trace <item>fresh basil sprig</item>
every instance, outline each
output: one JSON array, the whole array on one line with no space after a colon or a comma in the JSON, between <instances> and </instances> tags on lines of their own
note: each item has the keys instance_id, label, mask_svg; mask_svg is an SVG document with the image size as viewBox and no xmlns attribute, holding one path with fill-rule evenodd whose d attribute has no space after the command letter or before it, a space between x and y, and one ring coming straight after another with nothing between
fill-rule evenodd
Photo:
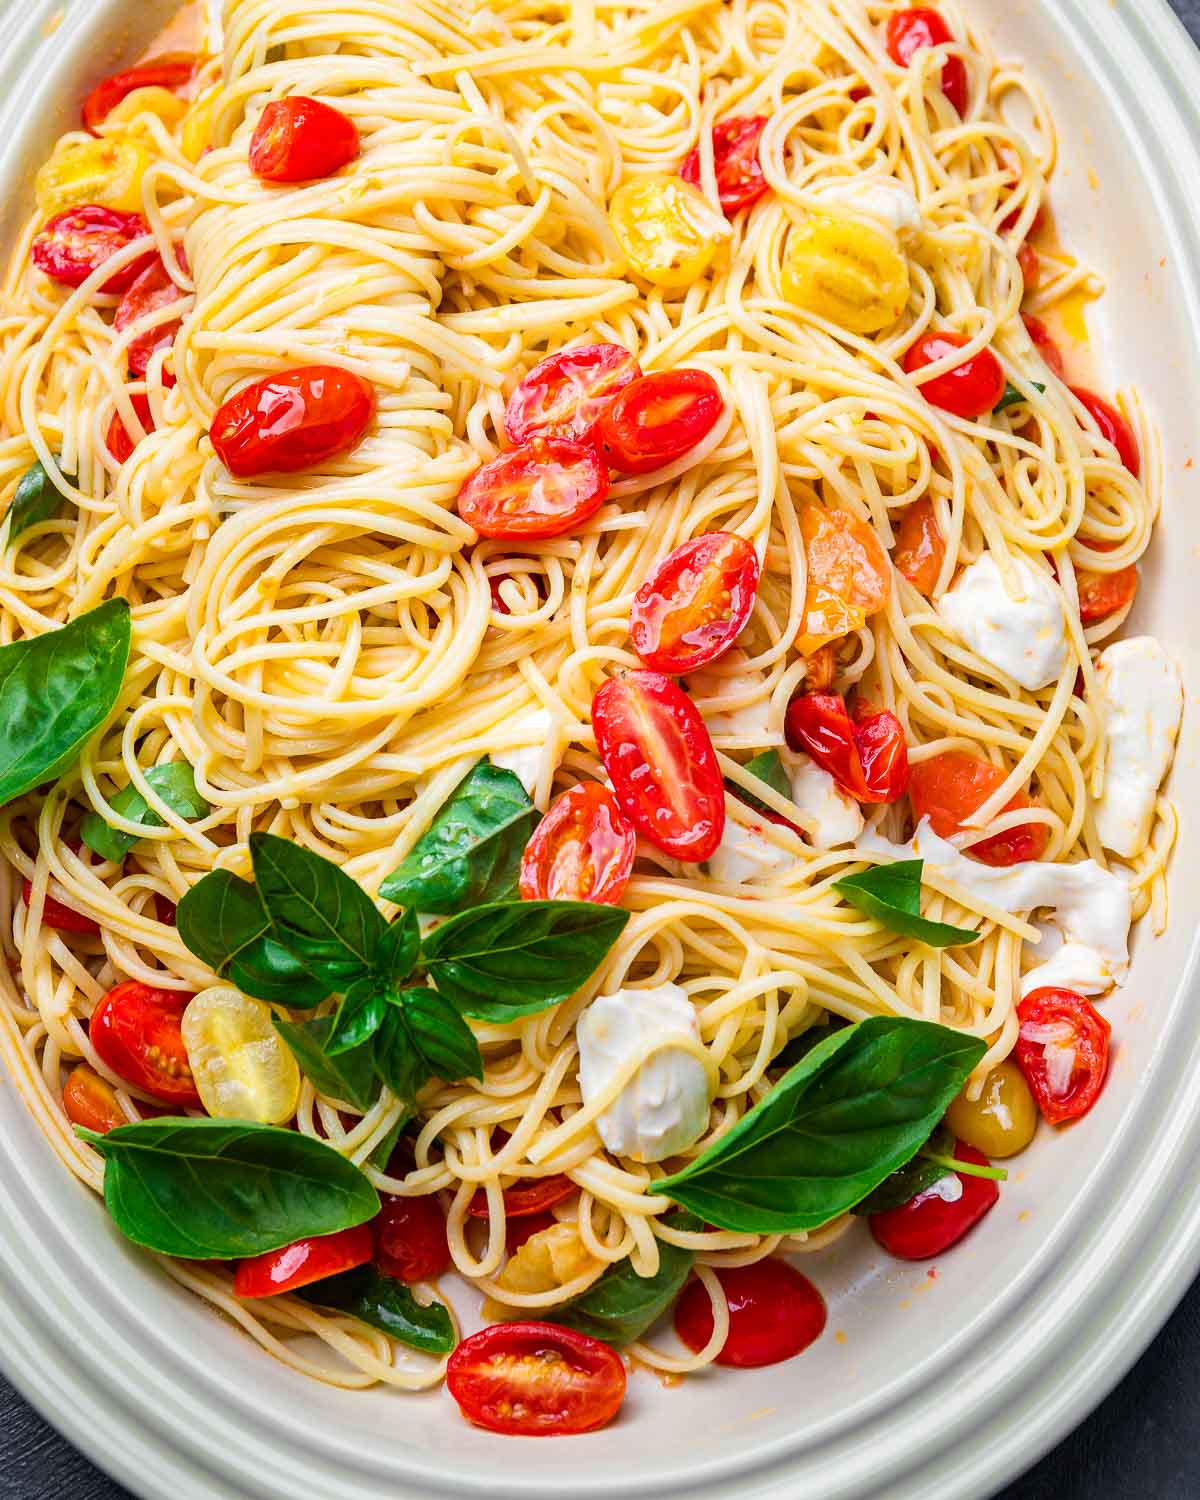
<instances>
[{"instance_id":1,"label":"fresh basil sprig","mask_svg":"<svg viewBox=\"0 0 1200 1500\"><path fill-rule=\"evenodd\" d=\"M975 931L925 919L920 914L920 897L923 860L915 859L877 866L835 882L834 886L849 903L894 931L939 949L974 944L982 935Z\"/></svg>"},{"instance_id":2,"label":"fresh basil sprig","mask_svg":"<svg viewBox=\"0 0 1200 1500\"><path fill-rule=\"evenodd\" d=\"M1005 390L1000 400L993 409L993 413L999 413L1011 407L1025 402L1028 398L1010 382L1006 381ZM1040 393L1044 393L1046 388L1043 383L1034 381L1029 383Z\"/></svg>"},{"instance_id":3,"label":"fresh basil sprig","mask_svg":"<svg viewBox=\"0 0 1200 1500\"><path fill-rule=\"evenodd\" d=\"M274 1025L293 1053L301 1070L311 1081L319 1093L332 1100L342 1102L365 1113L372 1105L378 1093L373 1047L368 1043L332 1056L326 1048L334 1023L334 1017L322 1017L299 1023L287 1021L273 1014Z\"/></svg>"},{"instance_id":4,"label":"fresh basil sprig","mask_svg":"<svg viewBox=\"0 0 1200 1500\"><path fill-rule=\"evenodd\" d=\"M206 817L211 810L210 804L197 792L193 768L187 762L177 761L154 766L145 772L146 781L167 806L184 819L194 820ZM139 841L139 836L112 827L94 810L83 817L80 829L81 841L104 859L118 861ZM130 784L112 798L112 809L124 817L147 828L163 827L163 819L150 806L134 784Z\"/></svg>"},{"instance_id":5,"label":"fresh basil sprig","mask_svg":"<svg viewBox=\"0 0 1200 1500\"><path fill-rule=\"evenodd\" d=\"M637 1340L673 1305L687 1278L696 1258L697 1252L659 1240L659 1270L651 1277L638 1276L627 1259L609 1269L580 1297L553 1316L555 1322L617 1347L622 1347ZM687 1211L676 1211L668 1220L672 1228L687 1232L703 1230L703 1221Z\"/></svg>"},{"instance_id":6,"label":"fresh basil sprig","mask_svg":"<svg viewBox=\"0 0 1200 1500\"><path fill-rule=\"evenodd\" d=\"M56 516L68 499L57 487L40 461L35 461L20 479L7 513L9 523L8 538L9 546L28 529ZM72 484L76 483L75 475L64 475Z\"/></svg>"},{"instance_id":7,"label":"fresh basil sprig","mask_svg":"<svg viewBox=\"0 0 1200 1500\"><path fill-rule=\"evenodd\" d=\"M320 1281L298 1291L301 1299L314 1305L346 1313L382 1331L398 1341L424 1352L439 1355L451 1352L456 1342L451 1318L446 1308L439 1302L423 1305L417 1302L409 1287L396 1278L385 1275L371 1264Z\"/></svg>"},{"instance_id":8,"label":"fresh basil sprig","mask_svg":"<svg viewBox=\"0 0 1200 1500\"><path fill-rule=\"evenodd\" d=\"M792 787L778 750L770 749L755 756L743 766L745 770L790 802L792 798ZM776 817L775 813L753 794L740 785L727 780L726 785L731 795L760 813L769 817Z\"/></svg>"},{"instance_id":9,"label":"fresh basil sprig","mask_svg":"<svg viewBox=\"0 0 1200 1500\"><path fill-rule=\"evenodd\" d=\"M1000 1181L1007 1181L1007 1171L1001 1168L985 1167L955 1159L955 1137L944 1124L939 1126L913 1159L889 1177L850 1211L857 1216L867 1216L900 1208L943 1178L955 1172Z\"/></svg>"}]
</instances>

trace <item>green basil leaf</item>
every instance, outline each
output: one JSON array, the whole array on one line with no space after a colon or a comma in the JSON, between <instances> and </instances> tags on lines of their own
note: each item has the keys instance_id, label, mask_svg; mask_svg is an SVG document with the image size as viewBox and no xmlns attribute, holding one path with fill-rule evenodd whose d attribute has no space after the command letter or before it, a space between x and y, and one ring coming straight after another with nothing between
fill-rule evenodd
<instances>
[{"instance_id":1,"label":"green basil leaf","mask_svg":"<svg viewBox=\"0 0 1200 1500\"><path fill-rule=\"evenodd\" d=\"M874 1017L834 1033L802 1059L728 1133L676 1175L657 1181L653 1187L712 1223L728 1229L756 1233L788 1233L816 1229L854 1206L918 1153L986 1050L986 1043L933 1023L894 1017Z\"/></svg>"},{"instance_id":2,"label":"green basil leaf","mask_svg":"<svg viewBox=\"0 0 1200 1500\"><path fill-rule=\"evenodd\" d=\"M835 882L835 887L849 903L894 931L939 949L972 944L980 939L981 933L925 919L920 914L920 895L923 860L915 859L877 866Z\"/></svg>"},{"instance_id":3,"label":"green basil leaf","mask_svg":"<svg viewBox=\"0 0 1200 1500\"><path fill-rule=\"evenodd\" d=\"M332 1056L326 1048L334 1024L333 1017L323 1017L300 1023L294 1023L273 1015L274 1025L293 1053L302 1071L321 1095L329 1099L345 1103L364 1112L372 1106L378 1093L372 1048L367 1045Z\"/></svg>"},{"instance_id":4,"label":"green basil leaf","mask_svg":"<svg viewBox=\"0 0 1200 1500\"><path fill-rule=\"evenodd\" d=\"M1006 381L1004 393L1000 400L993 409L996 414L1013 406L1021 404L1027 400L1026 396L1011 383ZM1046 388L1044 384L1035 381L1029 383L1040 393L1044 393Z\"/></svg>"},{"instance_id":5,"label":"green basil leaf","mask_svg":"<svg viewBox=\"0 0 1200 1500\"><path fill-rule=\"evenodd\" d=\"M118 1229L133 1242L159 1253L190 1259L234 1259L258 1255L308 1237L333 1233L369 1221L380 1209L379 1197L364 1173L325 1143L294 1130L220 1119L166 1118L122 1126L104 1135L78 1130L105 1159L104 1202Z\"/></svg>"},{"instance_id":6,"label":"green basil leaf","mask_svg":"<svg viewBox=\"0 0 1200 1500\"><path fill-rule=\"evenodd\" d=\"M427 831L379 889L382 898L430 914L451 915L467 908L516 896L521 857L537 814L517 775L483 761L475 766L440 810Z\"/></svg>"},{"instance_id":7,"label":"green basil leaf","mask_svg":"<svg viewBox=\"0 0 1200 1500\"><path fill-rule=\"evenodd\" d=\"M193 768L186 762L176 761L151 767L146 773L147 782L169 808L183 818L193 820L205 817L211 810L210 804L197 792ZM137 835L113 828L95 811L87 813L81 823L80 837L83 843L105 859L119 861L139 841ZM163 820L149 805L132 782L112 798L111 807L119 814L148 828L163 827Z\"/></svg>"},{"instance_id":8,"label":"green basil leaf","mask_svg":"<svg viewBox=\"0 0 1200 1500\"><path fill-rule=\"evenodd\" d=\"M313 1305L346 1313L382 1331L405 1345L435 1355L447 1354L453 1350L456 1342L451 1318L445 1307L438 1301L425 1306L418 1303L407 1285L378 1271L372 1264L322 1280L298 1291L296 1295Z\"/></svg>"},{"instance_id":9,"label":"green basil leaf","mask_svg":"<svg viewBox=\"0 0 1200 1500\"><path fill-rule=\"evenodd\" d=\"M477 1040L468 1025L449 1000L431 988L412 988L404 991L394 1000L402 1009L411 1043L423 1060L429 1075L453 1082L468 1078L483 1080L483 1063Z\"/></svg>"},{"instance_id":10,"label":"green basil leaf","mask_svg":"<svg viewBox=\"0 0 1200 1500\"><path fill-rule=\"evenodd\" d=\"M112 599L59 629L0 648L0 807L35 787L59 777L76 759L82 746L106 723L120 694L130 650L131 624L129 605L124 599Z\"/></svg>"},{"instance_id":11,"label":"green basil leaf","mask_svg":"<svg viewBox=\"0 0 1200 1500\"><path fill-rule=\"evenodd\" d=\"M437 987L468 1017L503 1022L547 1008L569 997L596 971L624 928L630 913L618 908L594 903L559 901L493 903L452 917L425 937L421 955Z\"/></svg>"},{"instance_id":12,"label":"green basil leaf","mask_svg":"<svg viewBox=\"0 0 1200 1500\"><path fill-rule=\"evenodd\" d=\"M404 910L386 928L375 950L374 970L390 984L400 984L408 977L416 963L420 951L421 933L415 910Z\"/></svg>"},{"instance_id":13,"label":"green basil leaf","mask_svg":"<svg viewBox=\"0 0 1200 1500\"><path fill-rule=\"evenodd\" d=\"M770 749L752 758L745 766L745 770L762 781L781 796L790 801L792 797L792 788L780 755L776 749Z\"/></svg>"},{"instance_id":14,"label":"green basil leaf","mask_svg":"<svg viewBox=\"0 0 1200 1500\"><path fill-rule=\"evenodd\" d=\"M386 1013L374 1040L376 1075L388 1086L395 1096L411 1106L417 1093L430 1076L428 1067L416 1047L407 1025L403 1008L395 1005L386 1007Z\"/></svg>"},{"instance_id":15,"label":"green basil leaf","mask_svg":"<svg viewBox=\"0 0 1200 1500\"><path fill-rule=\"evenodd\" d=\"M922 1151L904 1166L884 1180L877 1188L851 1210L855 1216L866 1216L899 1208L948 1174L950 1169L927 1158L924 1152L934 1148L940 1155L947 1146L951 1155L954 1149L954 1138L944 1125L939 1125Z\"/></svg>"},{"instance_id":16,"label":"green basil leaf","mask_svg":"<svg viewBox=\"0 0 1200 1500\"><path fill-rule=\"evenodd\" d=\"M68 498L55 485L40 461L35 461L19 481L7 514L9 523L8 540L9 546L26 530L56 516ZM64 475L72 484L76 483L75 475Z\"/></svg>"},{"instance_id":17,"label":"green basil leaf","mask_svg":"<svg viewBox=\"0 0 1200 1500\"><path fill-rule=\"evenodd\" d=\"M371 1166L381 1171L386 1171L393 1153L412 1115L408 1111L402 1110L393 1125L373 1150L367 1160Z\"/></svg>"},{"instance_id":18,"label":"green basil leaf","mask_svg":"<svg viewBox=\"0 0 1200 1500\"><path fill-rule=\"evenodd\" d=\"M826 1040L837 1031L851 1024L841 1017L828 1012L825 1022L814 1025L790 1040L772 1060L770 1065L771 1069L790 1069L816 1047Z\"/></svg>"},{"instance_id":19,"label":"green basil leaf","mask_svg":"<svg viewBox=\"0 0 1200 1500\"><path fill-rule=\"evenodd\" d=\"M628 1259L610 1268L580 1297L553 1316L555 1322L616 1347L622 1347L639 1339L674 1303L685 1283L696 1258L696 1252L659 1240L659 1270L651 1277L641 1277L635 1273ZM702 1230L703 1222L688 1212L675 1212L668 1221L673 1228L690 1232Z\"/></svg>"},{"instance_id":20,"label":"green basil leaf","mask_svg":"<svg viewBox=\"0 0 1200 1500\"><path fill-rule=\"evenodd\" d=\"M387 1012L386 992L375 976L367 976L350 985L336 1014L333 1027L327 1042L327 1051L334 1057L366 1044L378 1032Z\"/></svg>"}]
</instances>

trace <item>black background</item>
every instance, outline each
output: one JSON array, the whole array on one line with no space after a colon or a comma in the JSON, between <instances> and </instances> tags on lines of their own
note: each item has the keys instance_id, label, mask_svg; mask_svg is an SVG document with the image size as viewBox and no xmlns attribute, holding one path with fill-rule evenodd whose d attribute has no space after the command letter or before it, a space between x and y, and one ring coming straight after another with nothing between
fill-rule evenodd
<instances>
[{"instance_id":1,"label":"black background","mask_svg":"<svg viewBox=\"0 0 1200 1500\"><path fill-rule=\"evenodd\" d=\"M1157 1341L1102 1407L1030 1473L1006 1489L996 1500L1149 1500L1190 1500L1200 1494L1200 1287L1198 1282ZM131 1500L128 1496L59 1438L0 1378L0 1500ZM1200 41L1200 0L1171 0L1195 38Z\"/></svg>"}]
</instances>

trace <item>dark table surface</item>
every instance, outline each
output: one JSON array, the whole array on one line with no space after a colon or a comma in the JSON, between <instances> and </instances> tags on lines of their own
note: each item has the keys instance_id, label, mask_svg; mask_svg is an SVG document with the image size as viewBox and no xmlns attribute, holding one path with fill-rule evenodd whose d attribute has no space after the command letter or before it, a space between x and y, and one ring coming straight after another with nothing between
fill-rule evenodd
<instances>
[{"instance_id":1,"label":"dark table surface","mask_svg":"<svg viewBox=\"0 0 1200 1500\"><path fill-rule=\"evenodd\" d=\"M1023 1478L1011 1485L995 1500L1112 1500L1137 1495L1140 1500L1192 1500L1200 1495L1200 1447L1195 1436L1200 1429L1200 1286L1198 1282L1152 1347L1110 1397L1080 1428ZM132 1500L126 1492L106 1478L44 1423L0 1376L0 1500ZM1170 0L1174 8L1200 43L1200 0Z\"/></svg>"}]
</instances>

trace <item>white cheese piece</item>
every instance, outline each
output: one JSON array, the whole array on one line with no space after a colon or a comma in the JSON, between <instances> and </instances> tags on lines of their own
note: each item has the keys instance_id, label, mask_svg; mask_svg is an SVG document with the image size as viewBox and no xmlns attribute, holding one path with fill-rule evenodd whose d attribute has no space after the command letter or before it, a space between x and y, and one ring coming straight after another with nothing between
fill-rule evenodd
<instances>
[{"instance_id":1,"label":"white cheese piece","mask_svg":"<svg viewBox=\"0 0 1200 1500\"><path fill-rule=\"evenodd\" d=\"M727 818L721 842L707 863L709 875L716 881L735 885L786 869L795 864L796 856L768 840L755 826L743 826L731 818Z\"/></svg>"},{"instance_id":2,"label":"white cheese piece","mask_svg":"<svg viewBox=\"0 0 1200 1500\"><path fill-rule=\"evenodd\" d=\"M823 207L837 208L875 219L897 234L922 232L925 225L919 204L909 188L894 179L880 176L861 176L842 180L818 187L814 192Z\"/></svg>"},{"instance_id":3,"label":"white cheese piece","mask_svg":"<svg viewBox=\"0 0 1200 1500\"><path fill-rule=\"evenodd\" d=\"M791 784L792 800L800 811L812 820L811 839L817 849L830 849L853 842L863 830L864 820L860 805L840 789L832 775L806 755L786 753L782 757Z\"/></svg>"},{"instance_id":4,"label":"white cheese piece","mask_svg":"<svg viewBox=\"0 0 1200 1500\"><path fill-rule=\"evenodd\" d=\"M961 1178L956 1173L950 1172L938 1179L916 1197L915 1202L920 1202L935 1196L948 1204L957 1202L962 1198L964 1189Z\"/></svg>"},{"instance_id":5,"label":"white cheese piece","mask_svg":"<svg viewBox=\"0 0 1200 1500\"><path fill-rule=\"evenodd\" d=\"M755 701L724 712L712 709L704 710L705 722L711 736L736 738L750 747L766 747L780 739L769 730L770 699L764 694ZM756 685L763 681L763 673L719 674L703 670L688 675L687 687L691 696L698 700L728 698L744 694L753 681ZM744 652L733 650L722 658L722 667L737 667L748 660Z\"/></svg>"},{"instance_id":6,"label":"white cheese piece","mask_svg":"<svg viewBox=\"0 0 1200 1500\"><path fill-rule=\"evenodd\" d=\"M606 1147L612 1154L642 1162L659 1161L678 1153L696 1141L708 1126L711 1098L708 1074L702 1062L687 1049L667 1046L649 1056L617 1096L597 1118L597 1128ZM683 989L669 982L651 989L631 989L596 998L580 1017L576 1029L579 1052L579 1079L585 1106L602 1094L621 1070L656 1043L674 1037L699 1040L700 1032L695 1010Z\"/></svg>"},{"instance_id":7,"label":"white cheese piece","mask_svg":"<svg viewBox=\"0 0 1200 1500\"><path fill-rule=\"evenodd\" d=\"M1183 710L1183 691L1179 669L1156 639L1140 636L1111 645L1099 656L1098 669L1107 733L1107 757L1103 794L1096 808L1096 829L1104 847L1129 860L1142 852L1149 841L1158 791L1172 764Z\"/></svg>"},{"instance_id":8,"label":"white cheese piece","mask_svg":"<svg viewBox=\"0 0 1200 1500\"><path fill-rule=\"evenodd\" d=\"M1059 679L1067 666L1068 653L1065 619L1061 598L1049 578L1018 556L1012 559L1017 585L1026 597L1018 601L1009 596L997 561L987 552L980 559L966 568L942 599L939 610L949 627L972 651L1027 690L1036 691Z\"/></svg>"},{"instance_id":9,"label":"white cheese piece","mask_svg":"<svg viewBox=\"0 0 1200 1500\"><path fill-rule=\"evenodd\" d=\"M512 732L527 740L528 744L517 748L490 752L490 760L494 766L511 771L519 778L527 793L532 795L542 763L546 742L552 727L551 714L544 708L525 710L513 719L510 726Z\"/></svg>"}]
</instances>

